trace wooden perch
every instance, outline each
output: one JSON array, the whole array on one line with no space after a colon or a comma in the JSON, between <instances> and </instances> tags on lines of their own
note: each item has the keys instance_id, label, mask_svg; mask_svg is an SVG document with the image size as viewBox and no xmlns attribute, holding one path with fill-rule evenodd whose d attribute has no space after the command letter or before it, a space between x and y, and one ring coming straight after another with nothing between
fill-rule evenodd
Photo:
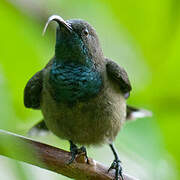
<instances>
[{"instance_id":1,"label":"wooden perch","mask_svg":"<svg viewBox=\"0 0 180 180\"><path fill-rule=\"evenodd\" d=\"M38 142L34 141L18 135L1 130L0 131L0 155L1 155L21 161L55 172L74 179L79 180L114 180L114 170L108 173L108 168L96 161L90 158L90 165L85 162L84 154L80 155L76 158L75 162L69 165L66 163L72 158L69 152L59 149L55 147ZM123 174L125 180L138 180L128 175Z\"/></svg>"}]
</instances>

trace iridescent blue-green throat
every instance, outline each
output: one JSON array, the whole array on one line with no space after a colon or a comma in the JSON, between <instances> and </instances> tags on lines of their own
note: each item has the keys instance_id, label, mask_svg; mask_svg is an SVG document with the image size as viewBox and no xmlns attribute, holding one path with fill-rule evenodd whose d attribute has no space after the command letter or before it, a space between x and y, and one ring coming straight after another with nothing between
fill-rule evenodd
<instances>
[{"instance_id":1,"label":"iridescent blue-green throat","mask_svg":"<svg viewBox=\"0 0 180 180\"><path fill-rule=\"evenodd\" d=\"M97 95L99 92L101 88L102 84L102 80L99 72L92 68L86 67L88 66L78 64L73 62L65 63L63 62L58 64L55 62L52 66L52 68L50 72L50 83L54 91L53 95L56 101L61 102L68 102L85 101Z\"/></svg>"},{"instance_id":2,"label":"iridescent blue-green throat","mask_svg":"<svg viewBox=\"0 0 180 180\"><path fill-rule=\"evenodd\" d=\"M71 103L79 101L85 101L90 98L94 97L100 92L102 85L102 79L100 73L96 69L92 60L89 56L86 48L82 40L78 35L74 34L70 37L70 41L67 37L62 38L62 33L60 39L57 34L56 49L56 57L50 71L50 75L49 82L52 87L53 91L52 95L57 102L69 102Z\"/></svg>"}]
</instances>

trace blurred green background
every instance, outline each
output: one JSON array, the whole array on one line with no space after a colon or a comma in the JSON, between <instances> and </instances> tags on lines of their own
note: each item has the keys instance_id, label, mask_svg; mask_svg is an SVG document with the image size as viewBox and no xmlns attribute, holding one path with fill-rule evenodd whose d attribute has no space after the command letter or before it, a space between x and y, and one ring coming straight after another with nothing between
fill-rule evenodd
<instances>
[{"instance_id":1,"label":"blurred green background","mask_svg":"<svg viewBox=\"0 0 180 180\"><path fill-rule=\"evenodd\" d=\"M50 25L45 37L42 37L42 30L49 15L56 14L61 15L64 19L79 18L86 20L95 27L98 33L105 55L116 61L127 70L132 83L133 89L131 96L128 101L129 104L150 109L154 114L152 118L145 118L126 124L117 138L115 143L119 151L123 164L124 172L143 180L175 180L180 178L180 92L180 1L176 0L150 0L146 1L140 0L128 0L124 1L120 0L91 0L87 1L79 0L27 0L1 0L0 3L0 111L0 129L8 130L19 134L26 135L27 130L42 117L40 112L24 108L23 103L23 90L27 82L32 75L43 67L53 55L54 51L55 35L55 24ZM47 180L68 179L54 173L22 163L2 157L0 157L0 175L1 179L10 180L34 180L43 179ZM108 146L98 148L89 148L88 151L90 156L104 163L109 166L114 158ZM68 143L59 139L52 135L47 137L35 138L42 141L68 150Z\"/></svg>"}]
</instances>

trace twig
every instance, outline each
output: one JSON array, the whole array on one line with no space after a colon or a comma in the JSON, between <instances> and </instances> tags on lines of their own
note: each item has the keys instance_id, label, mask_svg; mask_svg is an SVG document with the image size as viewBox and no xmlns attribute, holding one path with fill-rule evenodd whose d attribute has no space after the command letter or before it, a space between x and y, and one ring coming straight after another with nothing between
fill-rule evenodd
<instances>
[{"instance_id":1,"label":"twig","mask_svg":"<svg viewBox=\"0 0 180 180\"><path fill-rule=\"evenodd\" d=\"M76 158L75 162L69 165L66 163L72 158L69 152L38 142L29 139L15 134L0 130L0 155L6 156L11 158L31 164L63 175L77 180L110 180L114 179L114 171L107 173L108 168L96 161L90 158L90 164L86 164L84 154L81 155ZM124 180L137 180L134 178L124 174Z\"/></svg>"}]
</instances>

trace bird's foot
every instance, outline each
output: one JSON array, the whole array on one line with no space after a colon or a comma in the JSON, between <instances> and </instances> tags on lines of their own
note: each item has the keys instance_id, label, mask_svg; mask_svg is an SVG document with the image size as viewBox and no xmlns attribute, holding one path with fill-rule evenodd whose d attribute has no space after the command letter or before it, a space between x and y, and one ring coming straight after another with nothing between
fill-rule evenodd
<instances>
[{"instance_id":1,"label":"bird's foot","mask_svg":"<svg viewBox=\"0 0 180 180\"><path fill-rule=\"evenodd\" d=\"M119 159L115 159L108 170L108 172L113 169L115 169L115 180L119 180L119 177L121 177L121 180L124 180L122 173L121 161Z\"/></svg>"},{"instance_id":2,"label":"bird's foot","mask_svg":"<svg viewBox=\"0 0 180 180\"><path fill-rule=\"evenodd\" d=\"M83 146L79 149L80 153L84 153L87 165L88 163L89 165L89 160L87 155L87 151L85 147Z\"/></svg>"},{"instance_id":3,"label":"bird's foot","mask_svg":"<svg viewBox=\"0 0 180 180\"><path fill-rule=\"evenodd\" d=\"M83 153L84 154L86 159L86 163L89 164L89 160L87 154L86 148L83 146L80 148L79 149L76 145L71 142L70 141L70 146L71 158L69 162L67 163L69 164L73 163L76 158L76 156L82 154Z\"/></svg>"}]
</instances>

